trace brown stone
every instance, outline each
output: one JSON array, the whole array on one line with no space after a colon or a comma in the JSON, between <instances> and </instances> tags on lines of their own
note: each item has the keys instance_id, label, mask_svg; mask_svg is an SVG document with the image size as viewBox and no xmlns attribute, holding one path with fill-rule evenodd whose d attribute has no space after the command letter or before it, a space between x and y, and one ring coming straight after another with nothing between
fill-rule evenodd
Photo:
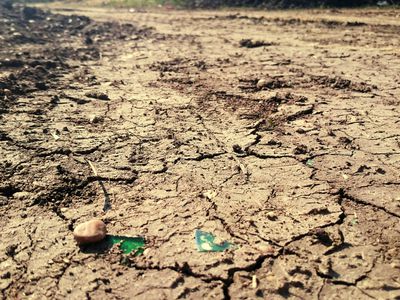
<instances>
[{"instance_id":1,"label":"brown stone","mask_svg":"<svg viewBox=\"0 0 400 300\"><path fill-rule=\"evenodd\" d=\"M74 230L73 234L76 241L79 245L97 242L103 240L107 233L106 226L103 221L95 219L78 225Z\"/></svg>"}]
</instances>

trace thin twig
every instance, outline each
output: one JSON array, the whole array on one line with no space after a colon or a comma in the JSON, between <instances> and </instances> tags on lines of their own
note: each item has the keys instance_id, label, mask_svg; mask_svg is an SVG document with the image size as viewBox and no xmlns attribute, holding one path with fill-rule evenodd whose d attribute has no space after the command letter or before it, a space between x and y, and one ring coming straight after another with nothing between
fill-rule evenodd
<instances>
[{"instance_id":1,"label":"thin twig","mask_svg":"<svg viewBox=\"0 0 400 300\"><path fill-rule=\"evenodd\" d=\"M87 160L87 161L93 172L96 178L97 176L98 178L98 174L97 171L91 161Z\"/></svg>"},{"instance_id":2,"label":"thin twig","mask_svg":"<svg viewBox=\"0 0 400 300\"><path fill-rule=\"evenodd\" d=\"M105 212L111 209L111 205L109 193L108 193L102 180L99 178L98 173L95 167L91 161L87 160L88 163L93 172L95 177L96 177L103 192L105 197L104 202L103 211Z\"/></svg>"}]
</instances>

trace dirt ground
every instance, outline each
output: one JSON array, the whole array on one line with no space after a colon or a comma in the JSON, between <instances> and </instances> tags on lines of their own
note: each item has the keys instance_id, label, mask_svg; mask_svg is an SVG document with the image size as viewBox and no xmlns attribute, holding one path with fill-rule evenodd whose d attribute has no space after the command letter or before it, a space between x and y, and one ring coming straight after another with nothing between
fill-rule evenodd
<instances>
[{"instance_id":1,"label":"dirt ground","mask_svg":"<svg viewBox=\"0 0 400 300\"><path fill-rule=\"evenodd\" d=\"M51 4L52 14L2 3L0 28L0 290L3 299L386 299L400 299L400 10L231 11L173 11L115 10L60 4ZM110 234L146 237L146 249L141 256L124 255L116 248L103 252L90 251L75 244L72 234L74 226L95 217L104 220ZM236 245L225 252L197 252L194 240L195 229L207 231ZM88 161L96 167L96 175Z\"/></svg>"}]
</instances>

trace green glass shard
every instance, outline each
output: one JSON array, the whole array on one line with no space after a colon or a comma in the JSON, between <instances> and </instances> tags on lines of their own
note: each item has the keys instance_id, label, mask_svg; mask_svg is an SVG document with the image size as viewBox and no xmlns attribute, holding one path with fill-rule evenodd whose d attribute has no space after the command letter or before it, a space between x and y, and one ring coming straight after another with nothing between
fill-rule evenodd
<instances>
[{"instance_id":1,"label":"green glass shard","mask_svg":"<svg viewBox=\"0 0 400 300\"><path fill-rule=\"evenodd\" d=\"M145 239L141 237L131 237L121 236L107 235L105 242L110 244L113 245L119 244L119 248L121 249L124 254L128 254L134 251L135 251L135 255L137 256L143 253L145 244Z\"/></svg>"},{"instance_id":2,"label":"green glass shard","mask_svg":"<svg viewBox=\"0 0 400 300\"><path fill-rule=\"evenodd\" d=\"M197 248L199 252L221 252L225 250L231 248L232 244L226 241L223 241L219 242L215 236L213 234L199 230L195 230L195 240Z\"/></svg>"},{"instance_id":3,"label":"green glass shard","mask_svg":"<svg viewBox=\"0 0 400 300\"><path fill-rule=\"evenodd\" d=\"M306 161L306 165L309 167L313 167L314 162L313 159L309 159Z\"/></svg>"},{"instance_id":4,"label":"green glass shard","mask_svg":"<svg viewBox=\"0 0 400 300\"><path fill-rule=\"evenodd\" d=\"M356 218L354 218L350 221L353 226L358 224L358 219Z\"/></svg>"}]
</instances>

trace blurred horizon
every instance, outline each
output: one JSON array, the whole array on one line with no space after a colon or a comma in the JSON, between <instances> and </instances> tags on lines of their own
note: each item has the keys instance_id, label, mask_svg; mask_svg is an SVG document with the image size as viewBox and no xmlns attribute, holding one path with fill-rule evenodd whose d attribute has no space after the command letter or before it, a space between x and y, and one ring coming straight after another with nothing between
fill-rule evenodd
<instances>
[{"instance_id":1,"label":"blurred horizon","mask_svg":"<svg viewBox=\"0 0 400 300\"><path fill-rule=\"evenodd\" d=\"M165 6L172 6L186 8L208 8L231 7L274 8L283 9L298 8L335 8L356 7L371 6L382 7L391 6L391 7L400 5L400 0L105 0L101 1L81 0L68 0L69 3L76 3L101 5L125 7L140 7ZM48 0L13 0L10 2L21 3L59 2L60 1Z\"/></svg>"}]
</instances>

